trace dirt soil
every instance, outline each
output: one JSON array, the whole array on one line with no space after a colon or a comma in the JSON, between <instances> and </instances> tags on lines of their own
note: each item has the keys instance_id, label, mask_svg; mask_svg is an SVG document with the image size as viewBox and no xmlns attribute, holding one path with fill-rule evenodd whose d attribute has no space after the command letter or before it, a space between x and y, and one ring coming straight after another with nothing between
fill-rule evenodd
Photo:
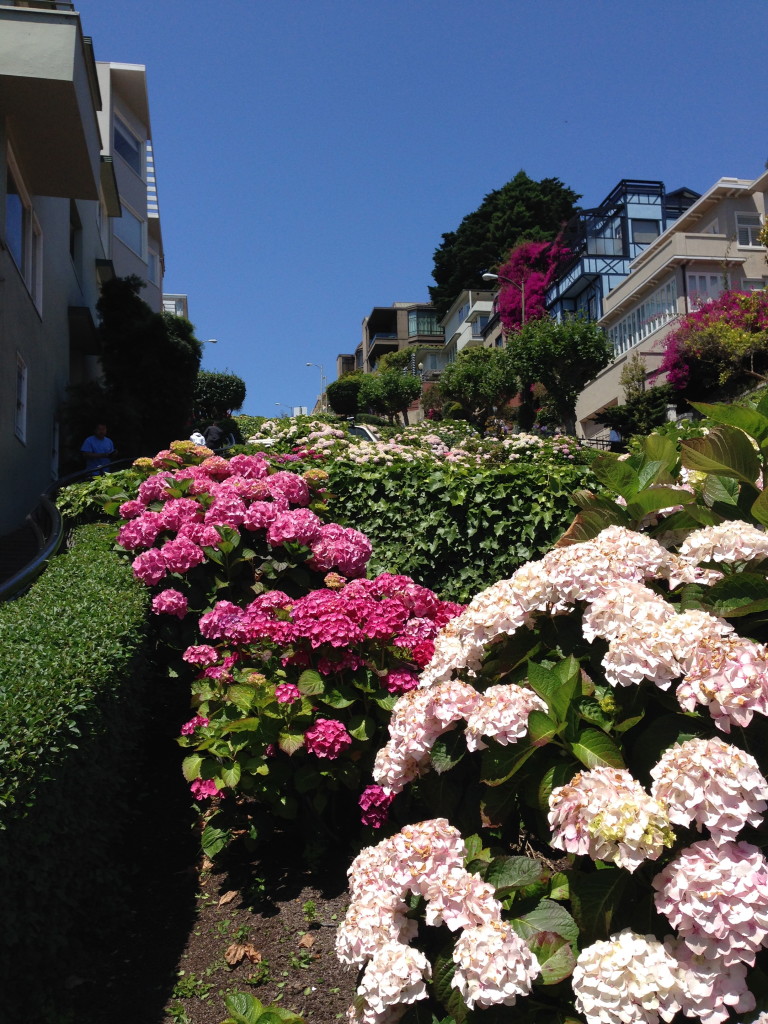
<instances>
[{"instance_id":1,"label":"dirt soil","mask_svg":"<svg viewBox=\"0 0 768 1024\"><path fill-rule=\"evenodd\" d=\"M347 904L345 857L315 875L307 871L289 842L277 835L260 858L243 854L223 865L212 864L200 854L197 820L180 768L182 753L174 740L189 711L183 694L170 692L158 702L145 760L130 783L136 798L137 820L117 855L124 864L125 889L109 935L87 935L75 969L55 996L57 1024L218 1024L228 1017L223 996L235 992L249 992L265 1005L275 1002L315 1024L330 1024L344 1018L355 991L356 970L340 965L334 954L335 927L343 918Z\"/></svg>"}]
</instances>

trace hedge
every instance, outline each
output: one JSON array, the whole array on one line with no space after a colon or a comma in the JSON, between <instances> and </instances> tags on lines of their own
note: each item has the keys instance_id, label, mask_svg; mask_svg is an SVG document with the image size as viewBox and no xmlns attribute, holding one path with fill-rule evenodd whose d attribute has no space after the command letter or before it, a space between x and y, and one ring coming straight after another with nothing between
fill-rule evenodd
<instances>
[{"instance_id":1,"label":"hedge","mask_svg":"<svg viewBox=\"0 0 768 1024\"><path fill-rule=\"evenodd\" d=\"M108 915L121 889L111 861L127 805L126 781L141 741L140 727L148 677L147 642L148 601L146 589L133 579L129 564L112 550L114 529L103 523L78 528L70 551L55 558L28 594L15 602L0 606L0 874L4 883L4 917L0 950L0 991L24 991L26 1012L65 966L79 927L93 928L94 908L101 904Z\"/></svg>"}]
</instances>

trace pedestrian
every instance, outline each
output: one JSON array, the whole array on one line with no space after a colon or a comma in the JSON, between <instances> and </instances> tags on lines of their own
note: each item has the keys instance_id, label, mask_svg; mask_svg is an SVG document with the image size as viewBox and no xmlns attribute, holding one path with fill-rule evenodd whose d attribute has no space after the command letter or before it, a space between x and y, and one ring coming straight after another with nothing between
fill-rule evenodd
<instances>
[{"instance_id":1,"label":"pedestrian","mask_svg":"<svg viewBox=\"0 0 768 1024\"><path fill-rule=\"evenodd\" d=\"M205 444L210 448L215 450L221 446L226 435L220 425L218 420L214 420L204 431L204 436Z\"/></svg>"},{"instance_id":2,"label":"pedestrian","mask_svg":"<svg viewBox=\"0 0 768 1024\"><path fill-rule=\"evenodd\" d=\"M110 464L112 457L116 454L116 450L111 439L107 437L107 427L105 423L97 423L93 434L86 438L81 447L81 453L85 456L86 468L93 474L100 473L104 467Z\"/></svg>"},{"instance_id":3,"label":"pedestrian","mask_svg":"<svg viewBox=\"0 0 768 1024\"><path fill-rule=\"evenodd\" d=\"M201 446L205 446L206 440L203 434L199 431L195 430L190 435L189 439L196 444Z\"/></svg>"}]
</instances>

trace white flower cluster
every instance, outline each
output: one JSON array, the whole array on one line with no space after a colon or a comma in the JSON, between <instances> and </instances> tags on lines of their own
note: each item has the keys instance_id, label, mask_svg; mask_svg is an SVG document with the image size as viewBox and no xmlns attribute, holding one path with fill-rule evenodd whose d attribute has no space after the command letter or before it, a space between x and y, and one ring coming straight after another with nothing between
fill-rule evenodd
<instances>
[{"instance_id":1,"label":"white flower cluster","mask_svg":"<svg viewBox=\"0 0 768 1024\"><path fill-rule=\"evenodd\" d=\"M492 737L503 745L515 742L526 734L529 713L535 709L546 711L547 705L532 691L514 684L503 684L491 687L482 694L469 684L456 680L448 680L428 689L417 689L407 692L397 701L390 722L388 743L377 752L373 772L376 782L391 793L398 793L428 765L432 746L441 735L463 720L467 722L466 743L469 750L483 749L486 745L482 737Z\"/></svg>"},{"instance_id":2,"label":"white flower cluster","mask_svg":"<svg viewBox=\"0 0 768 1024\"><path fill-rule=\"evenodd\" d=\"M720 524L695 531L688 535L680 547L680 556L692 562L724 562L728 563L757 561L768 557L768 534L752 525L741 521L727 521Z\"/></svg>"},{"instance_id":3,"label":"white flower cluster","mask_svg":"<svg viewBox=\"0 0 768 1024\"><path fill-rule=\"evenodd\" d=\"M664 689L683 676L677 691L680 706L689 711L701 704L709 709L716 727L727 733L733 724L747 725L755 712L768 716L768 647L733 635L732 625L703 611L676 612L672 605L644 586L647 579L668 579L672 585L682 581L714 582L720 575L699 569L692 558L707 542L723 561L733 550L743 558L745 550L724 544L725 532L718 526L696 531L700 541L687 556L673 555L650 537L613 525L588 542L556 549L473 598L462 614L451 620L436 638L434 655L420 677L423 688L451 679L460 671L476 675L488 643L531 625L537 613L561 614L572 610L577 602L585 602L582 628L586 640L605 639L609 647L602 664L611 685L633 686L647 679ZM728 523L735 534L748 524Z\"/></svg>"},{"instance_id":4,"label":"white flower cluster","mask_svg":"<svg viewBox=\"0 0 768 1024\"><path fill-rule=\"evenodd\" d=\"M673 846L674 837L668 817L660 803L647 794L627 770L602 766L577 775L567 784L552 791L549 801L549 823L553 830L552 846L580 855L587 854L594 860L610 861L633 872L645 859L657 860L665 847Z\"/></svg>"},{"instance_id":5,"label":"white flower cluster","mask_svg":"<svg viewBox=\"0 0 768 1024\"><path fill-rule=\"evenodd\" d=\"M426 924L445 925L453 931L463 930L453 955L457 968L452 984L477 1005L512 1004L517 996L527 994L540 968L533 953L501 922L501 908L492 886L464 868L466 849L460 833L443 818L408 826L376 846L362 850L349 869L351 904L336 936L336 953L341 962L365 967L350 1020L374 1024L397 1019L394 1008L426 997L425 981L430 978L430 962L408 944L415 934L416 923L407 917L406 895L414 892L427 900Z\"/></svg>"},{"instance_id":6,"label":"white flower cluster","mask_svg":"<svg viewBox=\"0 0 768 1024\"><path fill-rule=\"evenodd\" d=\"M699 1018L704 1024L720 1024L728 1018L730 1007L742 1014L754 1008L755 1000L746 987L746 971L742 964L727 968L696 960L684 946L669 938L663 944L651 936L642 936L626 929L584 949L579 956L571 979L577 1008L585 1017L588 1024L658 1024L659 1020L670 1021L680 1009L686 1016Z\"/></svg>"}]
</instances>

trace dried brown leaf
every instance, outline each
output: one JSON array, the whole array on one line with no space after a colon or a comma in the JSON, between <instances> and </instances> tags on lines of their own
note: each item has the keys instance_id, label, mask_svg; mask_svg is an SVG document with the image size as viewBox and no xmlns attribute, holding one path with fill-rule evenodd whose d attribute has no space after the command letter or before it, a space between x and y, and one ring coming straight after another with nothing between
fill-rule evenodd
<instances>
[{"instance_id":1,"label":"dried brown leaf","mask_svg":"<svg viewBox=\"0 0 768 1024\"><path fill-rule=\"evenodd\" d=\"M311 934L305 933L299 940L298 945L305 948L309 949L314 945L315 939Z\"/></svg>"},{"instance_id":2,"label":"dried brown leaf","mask_svg":"<svg viewBox=\"0 0 768 1024\"><path fill-rule=\"evenodd\" d=\"M218 902L218 906L220 907L233 901L240 893L236 890L230 890L221 896Z\"/></svg>"},{"instance_id":3,"label":"dried brown leaf","mask_svg":"<svg viewBox=\"0 0 768 1024\"><path fill-rule=\"evenodd\" d=\"M233 943L227 949L224 955L226 962L232 966L239 964L242 960L247 958L251 963L259 963L262 959L262 954L251 944L241 944Z\"/></svg>"}]
</instances>

